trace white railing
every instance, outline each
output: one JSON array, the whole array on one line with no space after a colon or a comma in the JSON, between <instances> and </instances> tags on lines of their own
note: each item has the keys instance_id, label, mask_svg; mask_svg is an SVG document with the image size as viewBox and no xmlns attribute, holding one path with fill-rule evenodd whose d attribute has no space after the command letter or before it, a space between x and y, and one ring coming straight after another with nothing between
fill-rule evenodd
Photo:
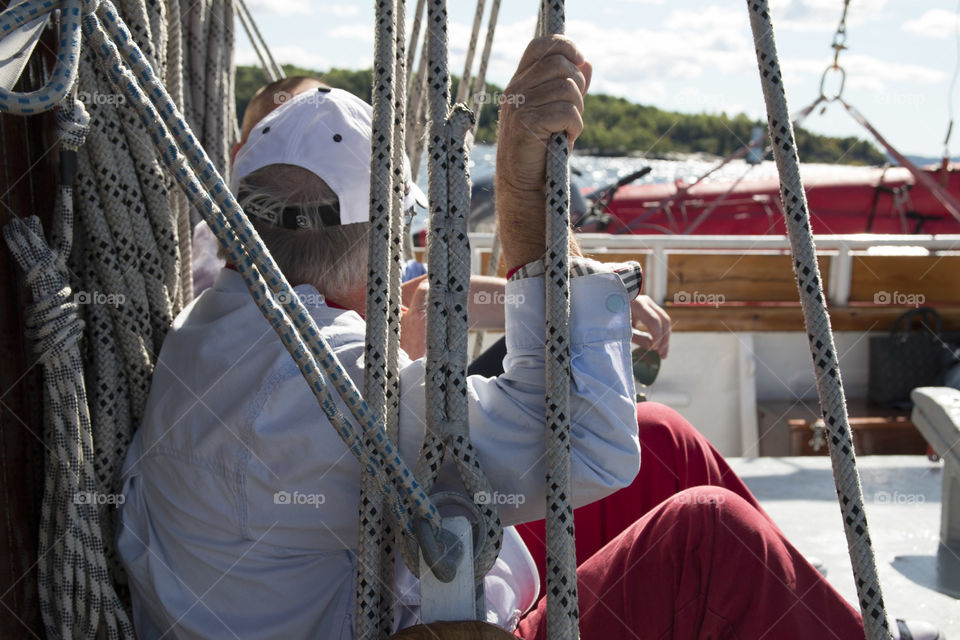
<instances>
[{"instance_id":1,"label":"white railing","mask_svg":"<svg viewBox=\"0 0 960 640\"><path fill-rule=\"evenodd\" d=\"M787 236L643 235L577 234L576 238L585 253L618 253L645 254L645 292L661 305L666 297L668 278L668 256L672 253L719 253L742 252L787 254L791 251ZM894 235L855 234L851 235L821 235L815 237L818 254L830 257L831 264L828 288L831 305L845 306L849 299L852 271L853 255L871 252L881 252L886 255L924 255L960 252L960 235ZM470 233L473 271L480 274L481 259L484 253L489 253L493 242L493 233Z\"/></svg>"}]
</instances>

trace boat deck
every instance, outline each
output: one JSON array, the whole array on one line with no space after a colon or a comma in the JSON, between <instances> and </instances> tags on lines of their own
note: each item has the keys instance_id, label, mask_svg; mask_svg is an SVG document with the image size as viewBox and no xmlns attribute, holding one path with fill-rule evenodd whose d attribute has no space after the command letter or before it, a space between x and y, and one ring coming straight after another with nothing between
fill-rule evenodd
<instances>
[{"instance_id":1,"label":"boat deck","mask_svg":"<svg viewBox=\"0 0 960 640\"><path fill-rule=\"evenodd\" d=\"M939 544L942 464L929 461L923 456L863 456L858 459L869 523L888 614L892 617L922 620L937 624L946 638L960 640L960 556ZM829 581L856 607L856 594L829 461L825 456L770 458L731 458L729 462L795 546L807 556L819 558L827 568ZM950 577L944 569L952 570Z\"/></svg>"}]
</instances>

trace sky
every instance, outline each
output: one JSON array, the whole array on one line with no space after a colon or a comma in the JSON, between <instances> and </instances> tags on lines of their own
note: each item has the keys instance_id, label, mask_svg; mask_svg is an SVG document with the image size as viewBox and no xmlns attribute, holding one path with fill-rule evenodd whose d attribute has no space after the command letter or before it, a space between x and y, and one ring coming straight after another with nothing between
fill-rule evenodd
<instances>
[{"instance_id":1,"label":"sky","mask_svg":"<svg viewBox=\"0 0 960 640\"><path fill-rule=\"evenodd\" d=\"M689 113L744 113L753 118L765 117L746 3L738 0L567 0L567 32L595 67L591 91L610 94L668 110ZM847 75L843 95L896 147L908 155L936 157L941 154L951 112L950 91L960 57L960 28L957 17L960 0L851 0L847 21L847 48L839 57ZM355 69L372 67L374 0L348 2L329 0L246 0L277 61L322 71L334 67ZM795 112L819 96L820 78L833 59L831 44L843 7L843 0L769 0L789 103ZM504 87L534 29L538 3L531 0L502 0L487 80ZM476 3L472 0L449 0L451 70L462 74ZM804 125L808 130L829 135L869 137L838 103L832 103L823 114L813 113ZM237 64L258 64L249 40L238 24L236 48ZM960 117L950 147L951 155L960 157ZM954 89L952 114L960 110L960 97ZM407 0L411 14L416 0Z\"/></svg>"}]
</instances>

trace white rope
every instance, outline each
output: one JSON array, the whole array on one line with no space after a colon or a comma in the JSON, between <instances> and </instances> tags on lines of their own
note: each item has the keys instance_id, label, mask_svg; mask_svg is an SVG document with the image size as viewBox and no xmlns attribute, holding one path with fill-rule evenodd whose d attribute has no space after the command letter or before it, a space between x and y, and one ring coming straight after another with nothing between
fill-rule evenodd
<instances>
[{"instance_id":1,"label":"white rope","mask_svg":"<svg viewBox=\"0 0 960 640\"><path fill-rule=\"evenodd\" d=\"M484 11L485 4L485 0L477 0L477 4L469 43L467 49L463 73L458 84L458 89L454 103L464 103L468 97L471 84L471 78L473 63Z\"/></svg>"},{"instance_id":2,"label":"white rope","mask_svg":"<svg viewBox=\"0 0 960 640\"><path fill-rule=\"evenodd\" d=\"M411 92L409 103L409 110L413 117L412 124L407 133L406 143L407 153L411 162L411 174L414 181L418 179L422 156L425 144L424 132L427 122L427 106L426 101L427 79L427 67L428 57L426 51L427 39L429 35L429 28L424 34L419 62L416 74L410 78ZM416 41L411 40L412 46L416 47Z\"/></svg>"},{"instance_id":3,"label":"white rope","mask_svg":"<svg viewBox=\"0 0 960 640\"><path fill-rule=\"evenodd\" d=\"M404 241L409 238L404 219L405 172L406 158L404 145L406 112L407 62L405 42L406 28L406 0L395 0L395 57L393 77L393 112L392 169L390 225L389 278L388 354L388 362L392 364L387 373L387 434L394 442L399 442L400 383L398 367L402 310L401 297L401 286L405 249ZM383 583L392 585L395 574L397 538L400 529L394 518L388 516L384 522L380 572ZM385 622L392 624L392 599L387 610L391 614Z\"/></svg>"},{"instance_id":4,"label":"white rope","mask_svg":"<svg viewBox=\"0 0 960 640\"><path fill-rule=\"evenodd\" d=\"M393 218L400 213L394 206L394 188L395 92L404 85L396 76L398 26L396 0L377 0L372 105L370 216L370 230L366 303L366 341L364 361L365 399L371 410L371 416L395 443L398 405L397 337L399 330L399 262L396 271L396 284L392 287ZM361 488L357 561L357 594L354 637L360 640L388 638L393 622L393 528L383 518L383 501L373 477L365 476ZM402 162L397 186L403 185Z\"/></svg>"},{"instance_id":5,"label":"white rope","mask_svg":"<svg viewBox=\"0 0 960 640\"><path fill-rule=\"evenodd\" d=\"M237 14L259 60L269 81L272 82L286 77L282 67L278 65L266 41L262 35L254 18L244 0L235 0L240 10Z\"/></svg>"},{"instance_id":6,"label":"white rope","mask_svg":"<svg viewBox=\"0 0 960 640\"><path fill-rule=\"evenodd\" d=\"M425 0L417 0L412 26L410 38L410 45L407 51L406 64L404 68L407 70L412 70L418 47L418 42L420 42L420 31L423 19L425 4ZM422 76L411 73L408 73L406 83L406 94L410 95L413 90L414 77L420 78Z\"/></svg>"},{"instance_id":7,"label":"white rope","mask_svg":"<svg viewBox=\"0 0 960 640\"><path fill-rule=\"evenodd\" d=\"M546 558L547 638L560 640L579 638L575 542L570 473L570 423L569 400L570 371L569 336L569 192L568 139L565 131L552 134L547 145L546 186L546 253L544 258L546 290L546 459L547 463ZM543 0L543 28L547 34L563 34L565 25L564 0Z\"/></svg>"},{"instance_id":8,"label":"white rope","mask_svg":"<svg viewBox=\"0 0 960 640\"><path fill-rule=\"evenodd\" d=\"M470 93L471 99L470 105L475 117L475 121L471 131L471 141L479 126L481 110L486 100L482 95L486 90L485 78L488 64L491 53L500 6L500 0L493 0L488 25L484 46L477 74L473 81ZM498 242L498 235L494 233L494 243Z\"/></svg>"},{"instance_id":9,"label":"white rope","mask_svg":"<svg viewBox=\"0 0 960 640\"><path fill-rule=\"evenodd\" d=\"M45 386L45 479L39 536L38 581L42 616L48 637L56 638L94 638L102 620L107 638L134 637L133 628L112 586L103 551L104 541L100 524L101 496L106 496L94 465L95 438L89 415L80 345L84 327L70 285L70 273L66 263L73 241L73 166L78 148L83 145L88 129L89 117L82 105L68 98L57 113L58 131L62 146L61 160L66 170L58 192L53 235L55 248L48 247L38 218L14 219L2 231L12 254L26 274L26 281L33 294L33 301L24 311L26 331L43 367Z\"/></svg>"},{"instance_id":10,"label":"white rope","mask_svg":"<svg viewBox=\"0 0 960 640\"><path fill-rule=\"evenodd\" d=\"M28 115L48 110L61 103L70 89L76 76L80 43L80 16L81 0L65 0L61 3L54 0L29 0L5 10L0 15L0 34L6 34L34 20L40 15L62 6L59 34L61 45L54 68L46 85L40 89L26 93L18 93L0 88L0 110L11 114Z\"/></svg>"},{"instance_id":11,"label":"white rope","mask_svg":"<svg viewBox=\"0 0 960 640\"><path fill-rule=\"evenodd\" d=\"M796 144L791 124L767 0L751 0L748 4L775 158L780 176L781 194L788 234L791 244L805 324L814 364L818 392L825 423L834 474L866 635L871 640L891 638L868 527L838 361L817 260L804 189L801 181Z\"/></svg>"},{"instance_id":12,"label":"white rope","mask_svg":"<svg viewBox=\"0 0 960 640\"><path fill-rule=\"evenodd\" d=\"M477 74L473 80L469 96L471 108L475 119L468 138L470 144L473 144L474 137L479 126L481 111L487 101L484 95L486 88L485 79L499 14L500 0L493 0L483 49ZM499 220L495 216L492 247L485 275L495 276L498 270L500 255ZM476 332L472 357L473 361L482 353L486 332L481 330Z\"/></svg>"},{"instance_id":13,"label":"white rope","mask_svg":"<svg viewBox=\"0 0 960 640\"><path fill-rule=\"evenodd\" d=\"M240 23L247 35L255 54L260 62L263 71L268 82L273 82L280 79L276 74L275 70L268 62L260 48L258 42L253 33L252 29L247 23L245 12L241 10L237 14ZM242 0L238 0L240 3Z\"/></svg>"},{"instance_id":14,"label":"white rope","mask_svg":"<svg viewBox=\"0 0 960 640\"><path fill-rule=\"evenodd\" d=\"M472 123L470 111L461 105L450 109L449 98L450 77L447 65L447 14L445 0L430 0L428 7L428 66L429 70L430 154L428 169L431 216L428 262L427 342L426 383L427 429L416 471L417 477L428 490L433 486L446 453L451 453L465 487L475 504L480 494L490 494L492 490L480 467L478 458L469 437L466 371L467 359L467 302L470 276L469 241L466 224L470 200L468 161L465 136ZM496 560L502 540L502 526L493 505L477 505L482 515L481 532L474 559L475 575L479 583ZM409 545L401 547L409 569L417 574Z\"/></svg>"}]
</instances>

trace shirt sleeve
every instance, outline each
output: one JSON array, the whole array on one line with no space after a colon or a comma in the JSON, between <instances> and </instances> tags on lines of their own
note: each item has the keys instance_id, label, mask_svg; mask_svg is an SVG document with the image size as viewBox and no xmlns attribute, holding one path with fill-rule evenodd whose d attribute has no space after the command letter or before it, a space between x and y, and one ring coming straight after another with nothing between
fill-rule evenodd
<instances>
[{"instance_id":1,"label":"shirt sleeve","mask_svg":"<svg viewBox=\"0 0 960 640\"><path fill-rule=\"evenodd\" d=\"M570 348L571 362L571 393L570 397L573 500L575 507L597 500L634 481L639 465L635 395L630 358L630 326L629 301L635 294L616 272L582 273L571 280ZM498 505L504 525L542 519L545 511L545 302L544 278L530 274L513 278L506 284L505 301L507 355L504 361L505 372L497 378L469 377L468 382L471 438L495 495L486 498ZM425 427L424 371L422 359L401 371L400 451L410 467L416 466ZM450 464L438 480L438 489L463 490Z\"/></svg>"},{"instance_id":2,"label":"shirt sleeve","mask_svg":"<svg viewBox=\"0 0 960 640\"><path fill-rule=\"evenodd\" d=\"M643 278L642 267L638 262L632 261L620 263L605 263L585 257L574 256L569 258L569 269L571 278L600 273L614 273L619 277L627 290L628 300L634 299L642 289ZM514 281L526 278L542 276L546 273L544 259L538 259L512 270L508 276L508 281Z\"/></svg>"}]
</instances>

